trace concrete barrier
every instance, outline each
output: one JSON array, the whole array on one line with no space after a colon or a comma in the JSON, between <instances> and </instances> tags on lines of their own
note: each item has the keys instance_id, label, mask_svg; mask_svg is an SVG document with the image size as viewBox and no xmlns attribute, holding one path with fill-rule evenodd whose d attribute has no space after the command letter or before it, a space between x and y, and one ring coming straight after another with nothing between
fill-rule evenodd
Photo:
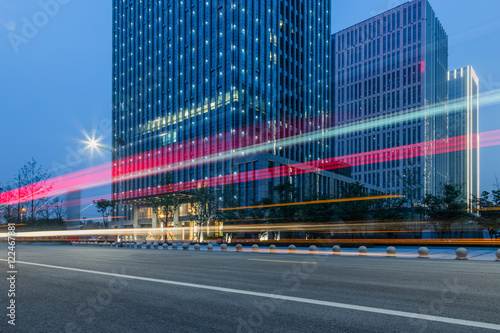
<instances>
[{"instance_id":1,"label":"concrete barrier","mask_svg":"<svg viewBox=\"0 0 500 333\"><path fill-rule=\"evenodd\" d=\"M466 248L460 247L455 251L456 255L456 260L468 260L467 256L468 254L468 252Z\"/></svg>"},{"instance_id":2,"label":"concrete barrier","mask_svg":"<svg viewBox=\"0 0 500 333\"><path fill-rule=\"evenodd\" d=\"M227 244L223 243L222 245L221 243L221 251L227 251Z\"/></svg>"},{"instance_id":3,"label":"concrete barrier","mask_svg":"<svg viewBox=\"0 0 500 333\"><path fill-rule=\"evenodd\" d=\"M189 250L189 243L183 243L182 245L182 249L186 251Z\"/></svg>"},{"instance_id":4,"label":"concrete barrier","mask_svg":"<svg viewBox=\"0 0 500 333\"><path fill-rule=\"evenodd\" d=\"M213 245L212 244L208 244L207 247L207 251L213 251Z\"/></svg>"},{"instance_id":5,"label":"concrete barrier","mask_svg":"<svg viewBox=\"0 0 500 333\"><path fill-rule=\"evenodd\" d=\"M242 252L242 248L243 248L241 244L237 244L236 247L236 252Z\"/></svg>"},{"instance_id":6,"label":"concrete barrier","mask_svg":"<svg viewBox=\"0 0 500 333\"><path fill-rule=\"evenodd\" d=\"M418 258L424 259L428 259L429 257L429 249L426 247L420 247L417 252L418 252Z\"/></svg>"},{"instance_id":7,"label":"concrete barrier","mask_svg":"<svg viewBox=\"0 0 500 333\"><path fill-rule=\"evenodd\" d=\"M276 251L276 247L273 243L273 245L270 245L269 250L271 253L275 253Z\"/></svg>"},{"instance_id":8,"label":"concrete barrier","mask_svg":"<svg viewBox=\"0 0 500 333\"><path fill-rule=\"evenodd\" d=\"M259 252L259 246L257 244L253 244L255 245L252 245L252 252Z\"/></svg>"},{"instance_id":9,"label":"concrete barrier","mask_svg":"<svg viewBox=\"0 0 500 333\"><path fill-rule=\"evenodd\" d=\"M396 252L397 252L396 248L392 246L388 246L390 247L387 247L386 251L386 255L390 257L394 257L396 256Z\"/></svg>"},{"instance_id":10,"label":"concrete barrier","mask_svg":"<svg viewBox=\"0 0 500 333\"><path fill-rule=\"evenodd\" d=\"M195 251L200 251L200 244L195 244L194 247Z\"/></svg>"},{"instance_id":11,"label":"concrete barrier","mask_svg":"<svg viewBox=\"0 0 500 333\"><path fill-rule=\"evenodd\" d=\"M358 249L359 255L366 255L367 253L367 247L365 246L360 246Z\"/></svg>"},{"instance_id":12,"label":"concrete barrier","mask_svg":"<svg viewBox=\"0 0 500 333\"><path fill-rule=\"evenodd\" d=\"M295 253L296 251L296 246L292 244L290 246L289 244L288 250L289 248L289 253Z\"/></svg>"},{"instance_id":13,"label":"concrete barrier","mask_svg":"<svg viewBox=\"0 0 500 333\"><path fill-rule=\"evenodd\" d=\"M338 255L341 253L341 247L338 245L336 245L332 247L332 250L333 254Z\"/></svg>"},{"instance_id":14,"label":"concrete barrier","mask_svg":"<svg viewBox=\"0 0 500 333\"><path fill-rule=\"evenodd\" d=\"M312 244L309 248L309 252L312 253L317 253L317 247L313 245Z\"/></svg>"}]
</instances>

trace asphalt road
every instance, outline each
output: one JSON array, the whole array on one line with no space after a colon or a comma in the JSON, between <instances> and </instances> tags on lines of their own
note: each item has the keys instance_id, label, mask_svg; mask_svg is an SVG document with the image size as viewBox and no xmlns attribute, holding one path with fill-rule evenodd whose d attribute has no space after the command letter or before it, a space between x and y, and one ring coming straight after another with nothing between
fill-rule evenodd
<instances>
[{"instance_id":1,"label":"asphalt road","mask_svg":"<svg viewBox=\"0 0 500 333\"><path fill-rule=\"evenodd\" d=\"M492 332L500 329L500 262L441 261L396 258L350 257L303 255L205 252L114 248L80 247L65 245L21 245L17 246L16 305L16 327L7 324L8 283L4 277L0 283L2 318L0 332L479 332ZM0 254L0 263L5 277L7 270L7 246Z\"/></svg>"}]
</instances>

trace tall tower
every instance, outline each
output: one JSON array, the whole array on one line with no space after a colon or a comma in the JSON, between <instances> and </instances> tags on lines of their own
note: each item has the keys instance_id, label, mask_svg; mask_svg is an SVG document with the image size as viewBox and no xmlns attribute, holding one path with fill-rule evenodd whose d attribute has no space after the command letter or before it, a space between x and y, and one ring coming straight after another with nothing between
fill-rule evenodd
<instances>
[{"instance_id":1,"label":"tall tower","mask_svg":"<svg viewBox=\"0 0 500 333\"><path fill-rule=\"evenodd\" d=\"M113 191L115 199L124 198L128 200L154 195L155 179L152 175L170 173L177 184L194 188L219 177L234 175L240 205L248 205L270 195L271 186L287 178L285 174L275 179L256 179L245 181L238 178L239 174L248 175L261 169L327 158L330 146L327 139L304 142L291 146L282 141L287 138L329 128L332 124L329 116L331 93L327 78L330 74L329 38L330 1L294 0L223 0L211 1L189 0L169 0L133 1L113 0L113 91L114 179ZM329 192L328 172L314 175L298 175L293 180L298 187L308 177L314 177L315 191ZM134 213L141 201L137 201L122 211L126 221L137 220L137 216L147 219L150 213L144 212ZM130 172L143 174L133 179L120 178ZM213 186L216 193L220 186Z\"/></svg>"},{"instance_id":2,"label":"tall tower","mask_svg":"<svg viewBox=\"0 0 500 333\"><path fill-rule=\"evenodd\" d=\"M334 34L334 84L333 93L336 127L345 129L346 133L335 138L334 147L335 156L343 156L358 153L387 149L444 138L446 134L445 119L438 110L444 107L447 97L448 37L427 0L413 0ZM418 156L377 163L353 166L353 178L364 183L384 188L388 193L400 194L404 191L402 178L409 169L416 177L415 181L422 183L422 188L414 193L415 199L420 198L427 192L435 194L447 171L444 165L436 161L437 156L431 154L427 156ZM371 125L357 131L355 125L369 123L375 120L380 120L381 125ZM400 116L397 121L391 121L386 118Z\"/></svg>"},{"instance_id":3,"label":"tall tower","mask_svg":"<svg viewBox=\"0 0 500 333\"><path fill-rule=\"evenodd\" d=\"M460 186L462 190L464 198L469 199L474 195L478 196L480 194L479 185L479 147L477 146L479 142L478 118L479 110L479 95L478 88L479 84L477 75L471 66L460 68L448 72L449 96L449 100L451 109L448 116L448 131L450 137L463 137L462 143L465 149L455 152L449 153L449 182Z\"/></svg>"}]
</instances>

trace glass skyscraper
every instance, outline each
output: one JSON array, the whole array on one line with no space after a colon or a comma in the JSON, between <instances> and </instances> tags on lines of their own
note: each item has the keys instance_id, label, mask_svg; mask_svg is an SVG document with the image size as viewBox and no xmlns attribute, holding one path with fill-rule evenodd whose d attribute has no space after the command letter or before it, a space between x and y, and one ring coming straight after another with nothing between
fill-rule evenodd
<instances>
[{"instance_id":1,"label":"glass skyscraper","mask_svg":"<svg viewBox=\"0 0 500 333\"><path fill-rule=\"evenodd\" d=\"M471 199L472 195L480 196L479 185L479 126L478 122L479 104L478 78L475 72L471 66L465 67L448 72L449 94L449 99L452 109L449 113L448 118L448 129L450 138L459 137L458 144L465 147L466 149L449 153L449 182L460 186L464 198Z\"/></svg>"},{"instance_id":2,"label":"glass skyscraper","mask_svg":"<svg viewBox=\"0 0 500 333\"><path fill-rule=\"evenodd\" d=\"M352 165L353 178L367 184L378 186L393 194L403 194L403 178L410 174L414 183L421 183L423 187L411 194L420 199L425 193L436 193L440 184L444 182L447 174L446 163L440 163L441 156L433 154L414 154L406 151L402 153L403 158L392 159L387 157L397 146L401 149L410 145L445 138L447 134L446 119L443 113L448 94L447 76L448 66L448 37L427 0L413 0L334 34L333 39L334 74L333 95L336 126L345 133L336 137L334 143L334 156L347 156L362 152L372 152L375 163L365 163Z\"/></svg>"},{"instance_id":3,"label":"glass skyscraper","mask_svg":"<svg viewBox=\"0 0 500 333\"><path fill-rule=\"evenodd\" d=\"M210 185L214 192L220 191L221 185L216 179L230 176L237 189L239 204L249 205L269 195L273 185L293 178L294 185L318 193L331 193L331 172L294 173L280 169L274 178L264 177L259 171L327 158L331 149L328 139L307 140L304 136L312 132L325 132L332 126L330 74L330 1L292 0L237 0L233 1L165 0L113 0L113 128L114 142L113 195L115 200L124 200L128 205L116 214L124 216L124 226L157 226L149 208L141 206L141 198L156 194L155 175L169 173L178 187L187 190ZM131 173L136 176L126 178Z\"/></svg>"}]
</instances>

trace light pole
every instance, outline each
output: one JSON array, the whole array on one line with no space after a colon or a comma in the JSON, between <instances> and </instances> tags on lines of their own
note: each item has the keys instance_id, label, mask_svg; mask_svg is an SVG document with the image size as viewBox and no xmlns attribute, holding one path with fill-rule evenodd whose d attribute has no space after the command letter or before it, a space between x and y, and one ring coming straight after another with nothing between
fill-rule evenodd
<instances>
[{"instance_id":1,"label":"light pole","mask_svg":"<svg viewBox=\"0 0 500 333\"><path fill-rule=\"evenodd\" d=\"M99 148L105 149L106 150L112 153L113 153L113 149L110 147L100 143L94 139L89 139L91 140L87 141L88 147L93 150Z\"/></svg>"},{"instance_id":2,"label":"light pole","mask_svg":"<svg viewBox=\"0 0 500 333\"><path fill-rule=\"evenodd\" d=\"M93 138L90 139L86 141L88 147L92 150L96 150L99 148L103 149L110 152L112 155L112 161L115 156L112 154L116 154L116 149L114 149L108 146L101 143L97 140ZM126 144L124 140L120 138L118 138L114 141L121 147L126 146ZM123 210L123 198L120 198L120 206ZM120 218L120 228L123 228L123 218ZM119 191L122 192L122 182L119 183L120 188Z\"/></svg>"}]
</instances>

